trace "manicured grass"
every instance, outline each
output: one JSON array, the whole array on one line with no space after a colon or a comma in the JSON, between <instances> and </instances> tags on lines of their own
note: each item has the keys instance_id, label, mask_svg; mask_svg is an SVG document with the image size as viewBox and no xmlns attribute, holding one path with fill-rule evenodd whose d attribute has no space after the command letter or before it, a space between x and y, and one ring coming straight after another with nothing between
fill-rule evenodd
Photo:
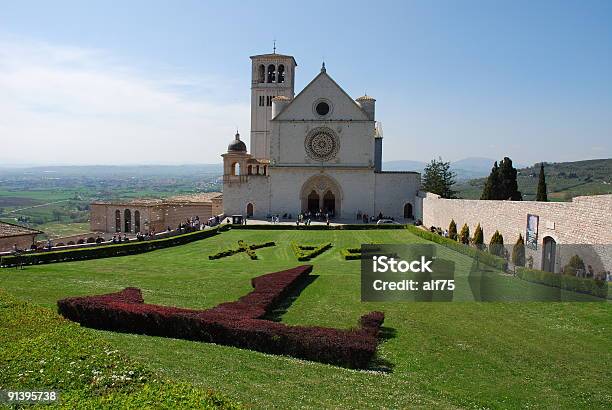
<instances>
[{"instance_id":1,"label":"manicured grass","mask_svg":"<svg viewBox=\"0 0 612 410\"><path fill-rule=\"evenodd\" d=\"M234 231L182 246L133 256L28 267L22 271L13 269L0 269L0 285L20 298L53 308L59 298L116 291L128 286L141 287L146 302L194 308L204 308L235 299L251 290L249 278L269 272L290 268L299 264L291 247L291 242L310 244L332 242L332 248L313 259L315 280L307 286L282 317L285 323L342 327L354 326L360 315L373 310L384 310L386 339L379 348L380 362L371 371L358 371L233 348L188 341L83 329L92 334L103 337L130 356L175 380L192 382L215 390L232 399L258 407L308 407L395 408L416 407L437 408L474 407L607 408L612 407L611 378L612 309L609 303L484 303L463 302L443 303L360 303L360 261L345 261L339 251L366 243L424 243L406 230L368 231ZM258 260L253 261L244 253L209 261L208 255L236 246L238 239L251 243L274 241L277 246L257 250ZM439 255L453 260L464 274L456 276L458 283L466 283L465 274L474 263L469 257L441 248ZM540 286L500 275L506 293L518 295ZM469 299L464 285L459 299Z\"/></svg>"},{"instance_id":2,"label":"manicured grass","mask_svg":"<svg viewBox=\"0 0 612 410\"><path fill-rule=\"evenodd\" d=\"M59 400L53 403L56 407L69 408L136 408L149 407L173 409L178 407L209 408L235 408L235 404L201 387L195 387L185 382L176 382L152 372L147 368L122 354L100 336L62 318L50 310L17 300L4 291L0 291L0 379L0 389L37 391L56 390L59 394Z\"/></svg>"}]
</instances>

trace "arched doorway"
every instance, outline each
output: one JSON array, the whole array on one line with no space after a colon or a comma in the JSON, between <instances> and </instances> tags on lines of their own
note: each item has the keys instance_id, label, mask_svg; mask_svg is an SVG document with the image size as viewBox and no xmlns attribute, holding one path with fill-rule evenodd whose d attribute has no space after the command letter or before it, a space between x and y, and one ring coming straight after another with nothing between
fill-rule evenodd
<instances>
[{"instance_id":1,"label":"arched doorway","mask_svg":"<svg viewBox=\"0 0 612 410\"><path fill-rule=\"evenodd\" d=\"M134 232L139 234L141 225L140 220L140 213L137 209L134 213Z\"/></svg>"},{"instance_id":2,"label":"arched doorway","mask_svg":"<svg viewBox=\"0 0 612 410\"><path fill-rule=\"evenodd\" d=\"M315 190L312 190L310 194L308 195L308 199L307 208L309 212L315 213L319 211L319 202L320 198L318 194Z\"/></svg>"},{"instance_id":3,"label":"arched doorway","mask_svg":"<svg viewBox=\"0 0 612 410\"><path fill-rule=\"evenodd\" d=\"M405 219L412 219L414 218L413 213L413 209L412 204L408 203L407 202L404 206L403 214Z\"/></svg>"},{"instance_id":4,"label":"arched doorway","mask_svg":"<svg viewBox=\"0 0 612 410\"><path fill-rule=\"evenodd\" d=\"M124 212L124 232L128 233L131 232L131 211L128 209L127 208Z\"/></svg>"},{"instance_id":5,"label":"arched doorway","mask_svg":"<svg viewBox=\"0 0 612 410\"><path fill-rule=\"evenodd\" d=\"M253 216L254 208L252 203L248 203L246 209L246 215L247 217L251 217Z\"/></svg>"},{"instance_id":6,"label":"arched doorway","mask_svg":"<svg viewBox=\"0 0 612 410\"><path fill-rule=\"evenodd\" d=\"M330 215L334 215L335 211L335 197L333 193L329 190L325 193L325 194L323 198L323 209L325 213L329 213Z\"/></svg>"},{"instance_id":7,"label":"arched doorway","mask_svg":"<svg viewBox=\"0 0 612 410\"><path fill-rule=\"evenodd\" d=\"M121 232L121 214L120 210L116 210L115 213L115 231L117 232Z\"/></svg>"},{"instance_id":8,"label":"arched doorway","mask_svg":"<svg viewBox=\"0 0 612 410\"><path fill-rule=\"evenodd\" d=\"M548 236L543 238L542 263L542 270L548 272L555 272L556 248L556 241L552 237Z\"/></svg>"},{"instance_id":9,"label":"arched doorway","mask_svg":"<svg viewBox=\"0 0 612 410\"><path fill-rule=\"evenodd\" d=\"M319 173L306 180L302 186L300 192L301 210L306 211L317 212L321 209L325 211L330 212L333 217L337 218L341 217L341 211L343 194L339 183L332 177L323 173Z\"/></svg>"}]
</instances>

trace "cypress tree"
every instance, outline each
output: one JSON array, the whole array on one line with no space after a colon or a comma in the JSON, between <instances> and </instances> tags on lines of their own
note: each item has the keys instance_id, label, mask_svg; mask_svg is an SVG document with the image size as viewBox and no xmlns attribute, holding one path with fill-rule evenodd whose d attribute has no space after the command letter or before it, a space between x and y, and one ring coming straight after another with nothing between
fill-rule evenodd
<instances>
[{"instance_id":1,"label":"cypress tree","mask_svg":"<svg viewBox=\"0 0 612 410\"><path fill-rule=\"evenodd\" d=\"M536 201L541 201L546 202L548 201L547 196L547 188L545 180L544 167L544 163L541 163L540 171L539 176L539 180L537 190Z\"/></svg>"},{"instance_id":2,"label":"cypress tree","mask_svg":"<svg viewBox=\"0 0 612 410\"><path fill-rule=\"evenodd\" d=\"M517 174L517 170L513 167L511 158L506 157L499 163L499 173L500 185L497 199L519 201L523 199L521 193L518 189Z\"/></svg>"},{"instance_id":3,"label":"cypress tree","mask_svg":"<svg viewBox=\"0 0 612 410\"><path fill-rule=\"evenodd\" d=\"M524 240L521 233L519 237L513 248L512 257L512 263L516 266L525 266L525 245Z\"/></svg>"},{"instance_id":4,"label":"cypress tree","mask_svg":"<svg viewBox=\"0 0 612 410\"><path fill-rule=\"evenodd\" d=\"M470 233L469 228L467 224L464 224L461 230L459 238L459 241L464 244L468 245L469 243L470 237Z\"/></svg>"},{"instance_id":5,"label":"cypress tree","mask_svg":"<svg viewBox=\"0 0 612 410\"><path fill-rule=\"evenodd\" d=\"M457 240L457 226L455 221L453 220L450 221L448 232L449 238L453 240Z\"/></svg>"},{"instance_id":6,"label":"cypress tree","mask_svg":"<svg viewBox=\"0 0 612 410\"><path fill-rule=\"evenodd\" d=\"M489 200L498 199L498 193L500 184L499 173L499 168L496 160L489 176L488 177L486 182L480 199L483 200Z\"/></svg>"},{"instance_id":7,"label":"cypress tree","mask_svg":"<svg viewBox=\"0 0 612 410\"><path fill-rule=\"evenodd\" d=\"M480 224L479 222L475 230L473 240L474 245L479 249L482 249L484 244L483 231Z\"/></svg>"},{"instance_id":8,"label":"cypress tree","mask_svg":"<svg viewBox=\"0 0 612 410\"><path fill-rule=\"evenodd\" d=\"M501 235L498 230L496 230L490 241L489 248L490 253L491 253L497 256L504 257L505 251L504 253L504 249L503 243L504 245L502 233Z\"/></svg>"}]
</instances>

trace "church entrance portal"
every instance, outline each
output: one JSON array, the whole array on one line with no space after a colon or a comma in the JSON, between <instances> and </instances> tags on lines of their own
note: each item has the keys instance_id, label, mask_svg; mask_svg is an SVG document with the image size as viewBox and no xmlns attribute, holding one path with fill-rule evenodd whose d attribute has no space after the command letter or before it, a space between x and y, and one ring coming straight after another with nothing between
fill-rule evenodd
<instances>
[{"instance_id":1,"label":"church entrance portal","mask_svg":"<svg viewBox=\"0 0 612 410\"><path fill-rule=\"evenodd\" d=\"M315 190L312 190L310 194L308 196L308 201L307 208L311 213L315 213L319 211L319 196Z\"/></svg>"},{"instance_id":2,"label":"church entrance portal","mask_svg":"<svg viewBox=\"0 0 612 410\"><path fill-rule=\"evenodd\" d=\"M323 211L328 214L333 215L335 214L335 197L333 193L329 190L328 190L325 194L323 198Z\"/></svg>"},{"instance_id":3,"label":"church entrance portal","mask_svg":"<svg viewBox=\"0 0 612 410\"><path fill-rule=\"evenodd\" d=\"M300 192L301 212L309 212L313 214L323 211L322 218L326 212L330 217L335 218L340 217L343 194L339 184L330 176L323 174L318 174L310 178L303 184Z\"/></svg>"}]
</instances>

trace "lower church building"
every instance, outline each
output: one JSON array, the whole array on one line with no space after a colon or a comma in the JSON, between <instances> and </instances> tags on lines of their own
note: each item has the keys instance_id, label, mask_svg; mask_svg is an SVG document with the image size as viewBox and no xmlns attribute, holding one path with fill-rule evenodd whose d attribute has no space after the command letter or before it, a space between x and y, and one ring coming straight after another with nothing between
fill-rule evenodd
<instances>
[{"instance_id":1,"label":"lower church building","mask_svg":"<svg viewBox=\"0 0 612 410\"><path fill-rule=\"evenodd\" d=\"M323 64L320 72L298 95L294 95L295 59L291 56L274 53L252 56L252 76L250 154L238 133L222 156L224 165L223 188L223 206L225 215L241 215L261 219L274 215L290 215L295 219L300 212L325 213L337 220L355 220L357 214L375 216L382 215L403 222L422 218L422 199L419 195L420 174L416 172L391 172L382 170L382 136L375 118L375 99L366 95L353 100L331 77Z\"/></svg>"}]
</instances>

